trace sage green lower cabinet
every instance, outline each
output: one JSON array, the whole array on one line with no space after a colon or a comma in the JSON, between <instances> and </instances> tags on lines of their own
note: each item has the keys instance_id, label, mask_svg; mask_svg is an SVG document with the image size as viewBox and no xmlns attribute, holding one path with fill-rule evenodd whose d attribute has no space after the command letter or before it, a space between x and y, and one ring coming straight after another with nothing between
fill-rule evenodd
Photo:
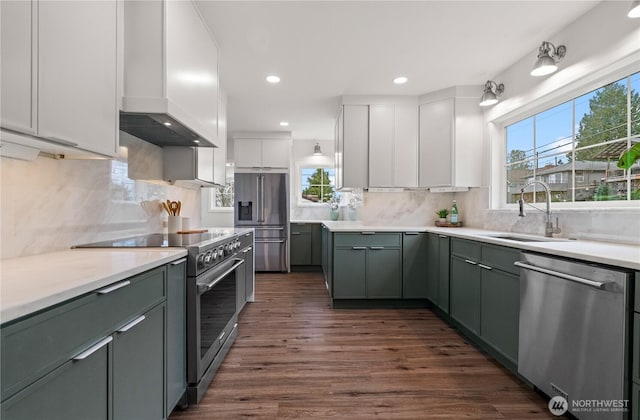
<instances>
[{"instance_id":1,"label":"sage green lower cabinet","mask_svg":"<svg viewBox=\"0 0 640 420\"><path fill-rule=\"evenodd\" d=\"M322 236L321 225L318 223L292 223L290 226L290 262L292 266L320 266L322 263Z\"/></svg>"},{"instance_id":2,"label":"sage green lower cabinet","mask_svg":"<svg viewBox=\"0 0 640 420\"><path fill-rule=\"evenodd\" d=\"M632 383L631 392L632 394L630 399L631 405L631 413L632 411L631 419L636 420L640 419L640 407L637 406L640 404L640 385L634 382Z\"/></svg>"},{"instance_id":3,"label":"sage green lower cabinet","mask_svg":"<svg viewBox=\"0 0 640 420\"><path fill-rule=\"evenodd\" d=\"M450 314L452 318L476 336L493 355L511 368L517 367L519 323L520 284L518 270L513 263L519 259L520 251L516 249L462 239L454 238L451 242Z\"/></svg>"},{"instance_id":4,"label":"sage green lower cabinet","mask_svg":"<svg viewBox=\"0 0 640 420\"><path fill-rule=\"evenodd\" d=\"M400 248L391 248L371 246L367 251L366 295L367 298L382 299L398 299L402 297L402 252Z\"/></svg>"},{"instance_id":5,"label":"sage green lower cabinet","mask_svg":"<svg viewBox=\"0 0 640 420\"><path fill-rule=\"evenodd\" d=\"M292 223L290 226L290 263L292 266L305 265L311 265L312 259L312 238L311 225L302 223Z\"/></svg>"},{"instance_id":6,"label":"sage green lower cabinet","mask_svg":"<svg viewBox=\"0 0 640 420\"><path fill-rule=\"evenodd\" d=\"M321 244L322 248L321 263L327 289L331 298L333 295L333 242L333 235L326 226L322 225L321 228Z\"/></svg>"},{"instance_id":7,"label":"sage green lower cabinet","mask_svg":"<svg viewBox=\"0 0 640 420\"><path fill-rule=\"evenodd\" d=\"M186 259L182 259L167 265L167 296L166 307L167 321L166 334L166 350L167 354L166 375L167 388L166 393L166 415L170 413L182 398L186 390Z\"/></svg>"},{"instance_id":8,"label":"sage green lower cabinet","mask_svg":"<svg viewBox=\"0 0 640 420\"><path fill-rule=\"evenodd\" d=\"M333 255L333 269L334 273L333 284L333 298L345 299L361 299L367 297L366 278L366 246L335 249Z\"/></svg>"},{"instance_id":9,"label":"sage green lower cabinet","mask_svg":"<svg viewBox=\"0 0 640 420\"><path fill-rule=\"evenodd\" d=\"M402 237L400 233L389 233L364 232L360 233L336 233L333 237L333 299L397 299L402 297Z\"/></svg>"},{"instance_id":10,"label":"sage green lower cabinet","mask_svg":"<svg viewBox=\"0 0 640 420\"><path fill-rule=\"evenodd\" d=\"M403 245L402 278L403 298L418 298L422 299L427 298L427 278L428 266L427 262L428 246L428 238L429 234L425 233L411 232L403 233Z\"/></svg>"},{"instance_id":11,"label":"sage green lower cabinet","mask_svg":"<svg viewBox=\"0 0 640 420\"><path fill-rule=\"evenodd\" d=\"M517 365L518 353L519 309L519 276L494 269L490 270L482 268L481 284L480 315L481 324L480 329L482 338L499 351L513 363Z\"/></svg>"},{"instance_id":12,"label":"sage green lower cabinet","mask_svg":"<svg viewBox=\"0 0 640 420\"><path fill-rule=\"evenodd\" d=\"M428 233L427 238L426 263L427 298L445 313L449 313L450 289L450 238L444 235Z\"/></svg>"},{"instance_id":13,"label":"sage green lower cabinet","mask_svg":"<svg viewBox=\"0 0 640 420\"><path fill-rule=\"evenodd\" d=\"M481 282L480 278L481 274L479 267L465 259L457 256L451 256L450 301L450 313L451 317L463 325L475 334L480 335L480 294Z\"/></svg>"},{"instance_id":14,"label":"sage green lower cabinet","mask_svg":"<svg viewBox=\"0 0 640 420\"><path fill-rule=\"evenodd\" d=\"M165 304L161 304L122 327L114 334L113 345L113 407L114 419L129 419L144 420L160 419L165 417L163 401L164 401L164 326Z\"/></svg>"},{"instance_id":15,"label":"sage green lower cabinet","mask_svg":"<svg viewBox=\"0 0 640 420\"><path fill-rule=\"evenodd\" d=\"M0 413L2 419L159 419L166 418L186 387L185 364L185 266L183 261L173 265L162 266L104 287L21 319L8 322L1 326L0 354L2 367L0 371L1 393Z\"/></svg>"},{"instance_id":16,"label":"sage green lower cabinet","mask_svg":"<svg viewBox=\"0 0 640 420\"><path fill-rule=\"evenodd\" d=\"M106 344L82 360L70 360L50 373L2 403L0 413L0 418L8 420L62 419L68 420L108 419L109 407L109 352L112 345Z\"/></svg>"}]
</instances>

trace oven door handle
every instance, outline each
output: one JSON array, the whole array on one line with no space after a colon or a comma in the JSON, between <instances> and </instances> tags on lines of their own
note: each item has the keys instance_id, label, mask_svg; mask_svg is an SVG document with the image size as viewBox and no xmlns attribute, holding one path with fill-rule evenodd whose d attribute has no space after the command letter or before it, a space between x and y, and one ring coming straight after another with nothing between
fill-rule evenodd
<instances>
[{"instance_id":1,"label":"oven door handle","mask_svg":"<svg viewBox=\"0 0 640 420\"><path fill-rule=\"evenodd\" d=\"M244 264L244 259L235 259L236 263L213 280L209 283L197 284L197 291L198 295L205 293L212 289L216 284L229 274L237 269L240 265Z\"/></svg>"}]
</instances>

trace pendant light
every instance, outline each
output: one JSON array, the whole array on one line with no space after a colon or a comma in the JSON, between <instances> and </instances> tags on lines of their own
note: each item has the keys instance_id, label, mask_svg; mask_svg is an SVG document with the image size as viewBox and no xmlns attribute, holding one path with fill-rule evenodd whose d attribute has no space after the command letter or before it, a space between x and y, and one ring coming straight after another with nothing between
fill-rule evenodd
<instances>
[{"instance_id":1,"label":"pendant light","mask_svg":"<svg viewBox=\"0 0 640 420\"><path fill-rule=\"evenodd\" d=\"M317 142L314 147L313 157L314 156L321 156L323 155L321 149L321 148L318 142Z\"/></svg>"},{"instance_id":2,"label":"pendant light","mask_svg":"<svg viewBox=\"0 0 640 420\"><path fill-rule=\"evenodd\" d=\"M630 9L627 16L630 18L640 18L640 0L636 0L632 2Z\"/></svg>"}]
</instances>

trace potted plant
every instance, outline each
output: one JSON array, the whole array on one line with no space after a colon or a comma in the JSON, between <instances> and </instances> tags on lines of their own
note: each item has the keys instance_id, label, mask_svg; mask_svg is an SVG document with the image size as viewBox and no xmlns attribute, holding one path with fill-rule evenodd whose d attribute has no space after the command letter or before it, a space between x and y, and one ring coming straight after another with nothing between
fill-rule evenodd
<instances>
[{"instance_id":1,"label":"potted plant","mask_svg":"<svg viewBox=\"0 0 640 420\"><path fill-rule=\"evenodd\" d=\"M439 217L439 222L442 223L446 223L447 219L446 219L449 213L449 210L447 209L442 209L435 212Z\"/></svg>"}]
</instances>

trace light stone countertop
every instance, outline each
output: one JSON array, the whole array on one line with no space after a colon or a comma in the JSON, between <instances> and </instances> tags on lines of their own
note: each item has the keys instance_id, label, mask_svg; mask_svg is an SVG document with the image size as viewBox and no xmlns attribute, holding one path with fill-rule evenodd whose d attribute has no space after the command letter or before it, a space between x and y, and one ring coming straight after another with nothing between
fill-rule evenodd
<instances>
[{"instance_id":1,"label":"light stone countertop","mask_svg":"<svg viewBox=\"0 0 640 420\"><path fill-rule=\"evenodd\" d=\"M64 251L0 260L0 322L4 323L76 297L186 256L186 248L139 248L135 249L73 249Z\"/></svg>"},{"instance_id":2,"label":"light stone countertop","mask_svg":"<svg viewBox=\"0 0 640 420\"><path fill-rule=\"evenodd\" d=\"M299 219L292 219L291 218L290 223L294 223L305 224L305 223L312 224L319 224L323 223L328 222L330 221L327 219L322 220L318 219L307 219L303 220Z\"/></svg>"},{"instance_id":3,"label":"light stone countertop","mask_svg":"<svg viewBox=\"0 0 640 420\"><path fill-rule=\"evenodd\" d=\"M565 257L640 271L640 246L614 243L577 240L569 240L561 238L549 238L510 232L506 232L469 228L449 228L430 226L390 226L366 225L360 222L338 221L322 222L331 232L360 232L364 231L387 232L428 232L515 248ZM496 235L511 235L545 240L542 242L522 242L492 237Z\"/></svg>"}]
</instances>

